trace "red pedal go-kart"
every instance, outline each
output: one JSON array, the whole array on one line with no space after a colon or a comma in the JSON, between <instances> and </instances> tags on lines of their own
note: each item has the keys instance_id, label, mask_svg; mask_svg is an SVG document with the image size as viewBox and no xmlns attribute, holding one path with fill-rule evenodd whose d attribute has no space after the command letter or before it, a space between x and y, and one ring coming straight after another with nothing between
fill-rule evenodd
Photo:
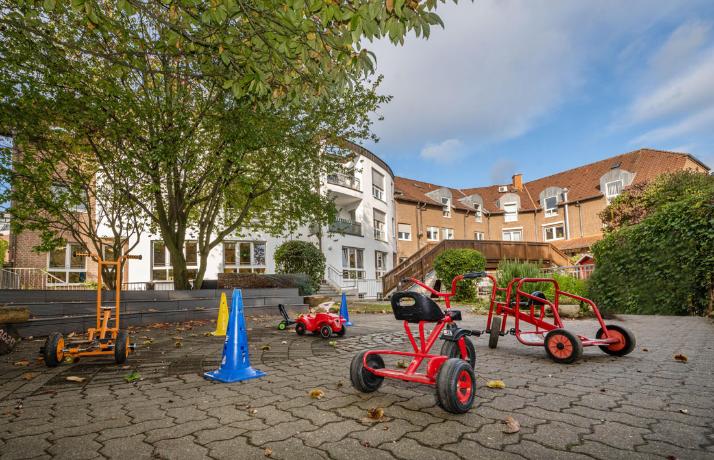
<instances>
[{"instance_id":1,"label":"red pedal go-kart","mask_svg":"<svg viewBox=\"0 0 714 460\"><path fill-rule=\"evenodd\" d=\"M505 288L498 288L494 276L486 274L492 284L490 307L485 331L489 336L489 348L496 348L499 337L511 332L521 344L532 346L544 346L546 353L554 362L569 364L580 358L585 346L597 346L606 353L615 356L624 356L633 351L636 343L635 337L631 331L619 325L606 325L595 303L591 300L560 290L557 281L551 278L513 278ZM596 333L594 338L574 334L564 328L558 309L561 296L589 305L601 327ZM541 291L524 292L523 286L528 283L552 283L554 287L554 299L549 301ZM535 326L535 330L529 331L521 330L521 321ZM506 332L506 322L509 316L514 318L514 327ZM553 322L545 320L546 306L551 309L553 317ZM503 293L503 300L496 299L499 293Z\"/></svg>"},{"instance_id":2,"label":"red pedal go-kart","mask_svg":"<svg viewBox=\"0 0 714 460\"><path fill-rule=\"evenodd\" d=\"M297 317L295 321L295 330L298 335L304 335L306 331L318 334L325 339L331 338L334 332L339 336L344 336L346 332L345 319L338 314L317 312L319 313L312 313L312 311L307 314L302 314Z\"/></svg>"},{"instance_id":3,"label":"red pedal go-kart","mask_svg":"<svg viewBox=\"0 0 714 460\"><path fill-rule=\"evenodd\" d=\"M445 293L438 292L417 280L412 278L407 280L422 287L436 296L444 298L446 308L445 312L430 298L416 292L397 292L390 298L395 319L403 321L405 332L414 351L410 352L383 349L362 351L354 357L351 363L350 376L353 387L359 391L367 393L376 391L387 378L436 386L436 399L439 406L450 413L465 413L472 407L475 396L475 376L473 368L475 361L475 352L473 344L467 336L480 335L480 331L473 331L459 328L455 322L461 320L461 311L451 310L450 299L456 292L457 282L463 279L475 279L486 275L482 272L456 276L452 281L451 292ZM382 355L391 355L409 357L411 361L405 370L386 368ZM440 336L444 341L439 354L431 354L430 351ZM418 324L419 336L418 344L411 330L410 323ZM425 338L425 327L426 323L434 323L432 331ZM426 373L416 372L426 359Z\"/></svg>"}]
</instances>

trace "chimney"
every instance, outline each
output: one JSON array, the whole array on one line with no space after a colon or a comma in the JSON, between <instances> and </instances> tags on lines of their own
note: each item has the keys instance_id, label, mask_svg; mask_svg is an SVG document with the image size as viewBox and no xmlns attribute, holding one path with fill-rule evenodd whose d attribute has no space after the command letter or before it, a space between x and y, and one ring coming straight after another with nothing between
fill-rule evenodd
<instances>
[{"instance_id":1,"label":"chimney","mask_svg":"<svg viewBox=\"0 0 714 460\"><path fill-rule=\"evenodd\" d=\"M517 173L512 176L512 187L518 191L522 191L523 189L522 175L521 173Z\"/></svg>"}]
</instances>

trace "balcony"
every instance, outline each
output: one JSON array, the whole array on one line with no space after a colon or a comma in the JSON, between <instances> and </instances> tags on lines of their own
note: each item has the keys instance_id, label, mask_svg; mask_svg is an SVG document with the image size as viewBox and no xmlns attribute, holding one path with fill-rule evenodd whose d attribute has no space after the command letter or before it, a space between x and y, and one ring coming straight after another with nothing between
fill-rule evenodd
<instances>
[{"instance_id":1,"label":"balcony","mask_svg":"<svg viewBox=\"0 0 714 460\"><path fill-rule=\"evenodd\" d=\"M363 236L362 231L362 223L353 221L349 219L337 218L335 222L329 225L329 232L334 233L345 234L357 236Z\"/></svg>"},{"instance_id":2,"label":"balcony","mask_svg":"<svg viewBox=\"0 0 714 460\"><path fill-rule=\"evenodd\" d=\"M337 185L349 188L356 191L361 191L361 187L360 180L356 177L341 173L334 173L327 176L327 182L330 184Z\"/></svg>"}]
</instances>

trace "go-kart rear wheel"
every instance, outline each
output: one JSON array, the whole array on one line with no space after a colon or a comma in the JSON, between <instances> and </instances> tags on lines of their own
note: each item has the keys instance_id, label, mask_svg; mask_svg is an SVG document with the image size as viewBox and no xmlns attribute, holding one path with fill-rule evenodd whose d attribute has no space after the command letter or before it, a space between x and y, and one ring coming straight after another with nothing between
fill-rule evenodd
<instances>
[{"instance_id":1,"label":"go-kart rear wheel","mask_svg":"<svg viewBox=\"0 0 714 460\"><path fill-rule=\"evenodd\" d=\"M53 332L47 337L44 347L43 355L45 363L48 367L55 367L63 361L64 357L64 340L62 334L58 332Z\"/></svg>"},{"instance_id":2,"label":"go-kart rear wheel","mask_svg":"<svg viewBox=\"0 0 714 460\"><path fill-rule=\"evenodd\" d=\"M114 348L114 356L116 364L123 364L127 359L129 351L129 334L125 331L118 331L115 339Z\"/></svg>"},{"instance_id":3,"label":"go-kart rear wheel","mask_svg":"<svg viewBox=\"0 0 714 460\"><path fill-rule=\"evenodd\" d=\"M376 375L364 368L364 357L369 351L362 351L353 357L350 367L350 379L353 387L359 391L365 393L370 393L375 391L380 387L383 382L384 378ZM376 369L380 369L385 367L382 357L378 355L372 354L366 358L367 365L371 368Z\"/></svg>"},{"instance_id":4,"label":"go-kart rear wheel","mask_svg":"<svg viewBox=\"0 0 714 460\"><path fill-rule=\"evenodd\" d=\"M446 411L455 414L460 414L468 412L472 407L475 397L475 385L476 381L473 369L469 363L459 358L449 358L441 367L436 378L436 399L439 406Z\"/></svg>"},{"instance_id":5,"label":"go-kart rear wheel","mask_svg":"<svg viewBox=\"0 0 714 460\"><path fill-rule=\"evenodd\" d=\"M461 358L461 354L459 344L460 341L464 341L467 354L466 361L470 364L472 368L475 368L476 352L473 343L468 337L464 336L457 341L445 340L441 348L440 355L449 357L450 358Z\"/></svg>"},{"instance_id":6,"label":"go-kart rear wheel","mask_svg":"<svg viewBox=\"0 0 714 460\"><path fill-rule=\"evenodd\" d=\"M545 349L550 358L557 363L568 364L575 362L582 356L583 350L582 342L577 336L565 329L554 329L547 333L545 337L544 344Z\"/></svg>"},{"instance_id":7,"label":"go-kart rear wheel","mask_svg":"<svg viewBox=\"0 0 714 460\"><path fill-rule=\"evenodd\" d=\"M320 336L324 339L328 339L332 337L333 331L332 327L328 325L322 325L319 330Z\"/></svg>"},{"instance_id":8,"label":"go-kart rear wheel","mask_svg":"<svg viewBox=\"0 0 714 460\"><path fill-rule=\"evenodd\" d=\"M300 335L304 335L306 331L306 329L305 325L301 322L297 322L295 328L297 334Z\"/></svg>"},{"instance_id":9,"label":"go-kart rear wheel","mask_svg":"<svg viewBox=\"0 0 714 460\"><path fill-rule=\"evenodd\" d=\"M624 327L616 325L606 325L609 336L617 338L619 342L607 345L599 346L602 351L613 356L624 356L632 352L636 345L636 340L634 334ZM599 339L603 337L604 333L601 327L596 334L596 338Z\"/></svg>"},{"instance_id":10,"label":"go-kart rear wheel","mask_svg":"<svg viewBox=\"0 0 714 460\"><path fill-rule=\"evenodd\" d=\"M500 332L502 323L502 318L499 316L493 316L491 321L491 325L489 335L489 340L488 344L489 348L494 349L497 347L498 341L500 336Z\"/></svg>"}]
</instances>

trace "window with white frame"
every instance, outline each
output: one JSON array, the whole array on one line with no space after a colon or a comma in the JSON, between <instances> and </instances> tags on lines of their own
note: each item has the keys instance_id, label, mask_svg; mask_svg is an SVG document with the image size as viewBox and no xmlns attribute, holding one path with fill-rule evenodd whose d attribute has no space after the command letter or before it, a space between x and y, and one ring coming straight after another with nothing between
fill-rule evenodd
<instances>
[{"instance_id":1,"label":"window with white frame","mask_svg":"<svg viewBox=\"0 0 714 460\"><path fill-rule=\"evenodd\" d=\"M477 240L484 240L485 238L485 236L483 232L475 232L474 235L474 239Z\"/></svg>"},{"instance_id":2,"label":"window with white frame","mask_svg":"<svg viewBox=\"0 0 714 460\"><path fill-rule=\"evenodd\" d=\"M544 237L544 241L548 241L561 240L565 238L564 226L565 225L561 222L555 224L549 225L543 227Z\"/></svg>"},{"instance_id":3,"label":"window with white frame","mask_svg":"<svg viewBox=\"0 0 714 460\"><path fill-rule=\"evenodd\" d=\"M258 241L223 241L223 273L265 273L266 269L266 243Z\"/></svg>"},{"instance_id":4,"label":"window with white frame","mask_svg":"<svg viewBox=\"0 0 714 460\"><path fill-rule=\"evenodd\" d=\"M164 241L156 240L152 242L152 281L172 281L174 278L173 268L170 259L170 255ZM197 241L193 240L186 240L184 244L184 255L189 279L194 279L198 270L198 250Z\"/></svg>"},{"instance_id":5,"label":"window with white frame","mask_svg":"<svg viewBox=\"0 0 714 460\"><path fill-rule=\"evenodd\" d=\"M623 184L622 180L618 180L610 182L605 184L606 189L605 193L608 204L609 203L622 192Z\"/></svg>"},{"instance_id":6,"label":"window with white frame","mask_svg":"<svg viewBox=\"0 0 714 460\"><path fill-rule=\"evenodd\" d=\"M373 197L381 201L385 201L385 196L384 189L385 191L384 180L384 175L377 171L378 170L372 169L372 191Z\"/></svg>"},{"instance_id":7,"label":"window with white frame","mask_svg":"<svg viewBox=\"0 0 714 460\"><path fill-rule=\"evenodd\" d=\"M70 243L65 246L51 251L48 256L48 272L50 276L47 281L48 285L54 285L62 283L81 283L86 282L86 257L77 255L83 252L82 245L75 243Z\"/></svg>"},{"instance_id":8,"label":"window with white frame","mask_svg":"<svg viewBox=\"0 0 714 460\"><path fill-rule=\"evenodd\" d=\"M450 228L442 228L442 232L443 240L453 240L454 238L454 230Z\"/></svg>"},{"instance_id":9,"label":"window with white frame","mask_svg":"<svg viewBox=\"0 0 714 460\"><path fill-rule=\"evenodd\" d=\"M382 278L386 272L387 254L386 252L379 251L375 251L375 270L376 278Z\"/></svg>"},{"instance_id":10,"label":"window with white frame","mask_svg":"<svg viewBox=\"0 0 714 460\"><path fill-rule=\"evenodd\" d=\"M364 260L364 251L362 248L346 247L342 247L343 278L348 279L365 279Z\"/></svg>"},{"instance_id":11,"label":"window with white frame","mask_svg":"<svg viewBox=\"0 0 714 460\"><path fill-rule=\"evenodd\" d=\"M381 241L387 241L387 236L385 220L386 220L386 214L383 212L375 209L373 210L374 232L374 239Z\"/></svg>"},{"instance_id":12,"label":"window with white frame","mask_svg":"<svg viewBox=\"0 0 714 460\"><path fill-rule=\"evenodd\" d=\"M483 213L482 208L480 204L476 203L477 204L474 204L475 211L474 212L475 219L477 222L481 222Z\"/></svg>"},{"instance_id":13,"label":"window with white frame","mask_svg":"<svg viewBox=\"0 0 714 460\"><path fill-rule=\"evenodd\" d=\"M522 241L523 238L522 229L502 229L502 241Z\"/></svg>"},{"instance_id":14,"label":"window with white frame","mask_svg":"<svg viewBox=\"0 0 714 460\"><path fill-rule=\"evenodd\" d=\"M441 198L442 206L442 216L448 218L452 217L451 216L451 199L447 197L443 197Z\"/></svg>"},{"instance_id":15,"label":"window with white frame","mask_svg":"<svg viewBox=\"0 0 714 460\"><path fill-rule=\"evenodd\" d=\"M51 185L51 191L55 197L63 197L65 201L70 199L70 188L62 184L55 183ZM75 203L73 203L70 209L72 212L83 213L87 212L86 202L84 201L77 202L74 199ZM84 190L84 198L87 199L86 190Z\"/></svg>"},{"instance_id":16,"label":"window with white frame","mask_svg":"<svg viewBox=\"0 0 714 460\"><path fill-rule=\"evenodd\" d=\"M427 240L432 241L438 241L439 239L439 228L437 227L428 227L427 230Z\"/></svg>"},{"instance_id":17,"label":"window with white frame","mask_svg":"<svg viewBox=\"0 0 714 460\"><path fill-rule=\"evenodd\" d=\"M544 203L544 207L545 217L549 217L556 216L558 212L558 201L557 196L551 196L545 198Z\"/></svg>"},{"instance_id":18,"label":"window with white frame","mask_svg":"<svg viewBox=\"0 0 714 460\"><path fill-rule=\"evenodd\" d=\"M504 214L504 222L514 222L518 220L518 204L513 202L503 204Z\"/></svg>"},{"instance_id":19,"label":"window with white frame","mask_svg":"<svg viewBox=\"0 0 714 460\"><path fill-rule=\"evenodd\" d=\"M400 240L407 241L411 241L411 225L409 224L400 224L402 223L398 224L398 239Z\"/></svg>"}]
</instances>

